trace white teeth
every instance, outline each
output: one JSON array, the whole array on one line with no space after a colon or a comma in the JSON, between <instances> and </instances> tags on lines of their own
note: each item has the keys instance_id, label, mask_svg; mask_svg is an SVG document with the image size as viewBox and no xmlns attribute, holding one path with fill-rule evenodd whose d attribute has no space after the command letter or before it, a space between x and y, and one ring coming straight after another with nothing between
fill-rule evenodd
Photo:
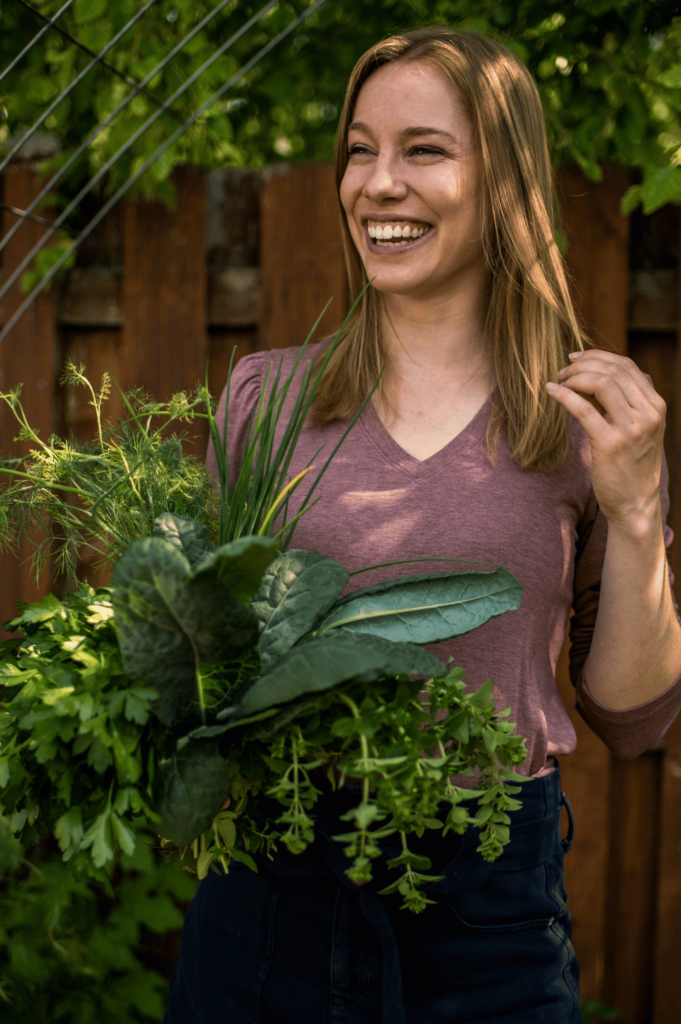
<instances>
[{"instance_id":1,"label":"white teeth","mask_svg":"<svg viewBox=\"0 0 681 1024\"><path fill-rule=\"evenodd\" d=\"M408 224L367 224L368 235L377 242L385 241L392 245L406 244L404 241L394 241L403 239L410 240L419 238L429 230L429 226L425 225L416 226L412 226Z\"/></svg>"}]
</instances>

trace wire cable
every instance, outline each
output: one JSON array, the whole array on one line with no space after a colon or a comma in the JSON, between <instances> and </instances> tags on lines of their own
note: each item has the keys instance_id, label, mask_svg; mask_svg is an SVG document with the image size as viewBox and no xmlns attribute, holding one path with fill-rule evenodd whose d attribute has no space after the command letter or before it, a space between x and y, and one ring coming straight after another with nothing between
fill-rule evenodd
<instances>
[{"instance_id":1,"label":"wire cable","mask_svg":"<svg viewBox=\"0 0 681 1024\"><path fill-rule=\"evenodd\" d=\"M95 52L68 32L59 26L54 25L47 17L33 7L25 0L14 0L19 4L39 19L53 26L59 34L91 57L98 57ZM136 81L116 68L106 60L100 60L101 65L127 84L134 88L138 85ZM169 108L146 89L136 89L142 92L152 103L168 111L176 120L181 121L181 116Z\"/></svg>"},{"instance_id":2,"label":"wire cable","mask_svg":"<svg viewBox=\"0 0 681 1024\"><path fill-rule=\"evenodd\" d=\"M55 26L60 17L71 7L75 0L67 0L63 7L55 14L54 18L45 25L37 34L29 44L19 53L5 70L0 73L0 83L5 78L51 27Z\"/></svg>"},{"instance_id":3,"label":"wire cable","mask_svg":"<svg viewBox=\"0 0 681 1024\"><path fill-rule=\"evenodd\" d=\"M71 212L105 175L122 154L128 150L134 143L161 115L163 111L156 111L97 172L86 184L55 220L52 227L47 231L14 270L0 288L0 300L5 295L11 286L37 253L55 233ZM242 36L270 9L278 4L280 0L268 0L267 4L247 22L180 86L167 102L172 102L190 87L196 79ZM20 225L16 224L7 234L0 245L1 250ZM194 121L182 123L180 134Z\"/></svg>"},{"instance_id":4,"label":"wire cable","mask_svg":"<svg viewBox=\"0 0 681 1024\"><path fill-rule=\"evenodd\" d=\"M118 115L135 97L148 82L171 61L176 54L217 14L228 4L235 0L222 0L219 4L194 27L136 87L115 109L104 121L93 130L30 203L25 213L27 218L64 176L90 144ZM22 224L16 223L0 241L0 253ZM41 239L39 249L46 242L53 232ZM26 264L25 262L18 271L21 272ZM63 223L64 218L60 218L59 224ZM33 250L31 257L38 250ZM49 223L54 226L55 221Z\"/></svg>"},{"instance_id":5,"label":"wire cable","mask_svg":"<svg viewBox=\"0 0 681 1024\"><path fill-rule=\"evenodd\" d=\"M301 23L324 4L327 0L318 0L264 46L234 75L225 83L188 119L156 151L119 189L98 212L72 244L53 265L42 280L36 285L0 332L0 344L14 325L40 292L55 275L68 257L91 232L128 189L204 112L249 71L275 46Z\"/></svg>"},{"instance_id":6,"label":"wire cable","mask_svg":"<svg viewBox=\"0 0 681 1024\"><path fill-rule=\"evenodd\" d=\"M67 87L49 106L32 126L19 140L8 154L0 165L0 174L2 172L21 148L32 136L49 115L73 90L86 75L100 62L102 58L119 40L158 0L149 0L130 20L103 49L97 56Z\"/></svg>"}]
</instances>

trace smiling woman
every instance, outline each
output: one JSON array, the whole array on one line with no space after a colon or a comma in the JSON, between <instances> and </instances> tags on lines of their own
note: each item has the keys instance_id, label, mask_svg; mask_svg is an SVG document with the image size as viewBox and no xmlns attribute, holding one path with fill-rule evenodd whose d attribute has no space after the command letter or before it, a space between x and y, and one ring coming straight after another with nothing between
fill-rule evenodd
<instances>
[{"instance_id":1,"label":"smiling woman","mask_svg":"<svg viewBox=\"0 0 681 1024\"><path fill-rule=\"evenodd\" d=\"M205 878L188 913L166 1024L216 1024L225 1020L263 1024L579 1024L579 978L563 881L563 860L572 840L572 815L561 787L557 757L572 753L577 738L555 682L555 669L572 609L570 667L579 712L617 757L633 757L658 741L681 707L681 638L666 561L668 494L663 452L664 403L631 360L589 349L576 321L554 232L554 201L541 104L530 73L508 49L480 35L435 27L392 37L368 50L352 73L339 126L336 171L351 293L361 297L327 365L310 423L301 433L289 468L292 477L334 446L382 373L379 386L324 475L323 497L297 525L296 543L334 559L350 572L349 592L357 588L355 571L375 566L361 581L380 587L405 570L396 559L420 561L412 571L442 571L442 559L491 559L509 568L524 588L521 608L429 649L444 661L465 667L467 684L480 687L490 673L499 707L510 706L527 745L521 808L508 813L509 848L491 868L466 838L426 828L418 852L437 874L426 887L432 901L416 919L404 920L391 896L351 884L333 852L357 806L358 790L328 787L315 807L324 823L305 862L282 853L259 860L259 876L243 871ZM227 440L232 471L240 464L250 422L273 375L293 369L297 348L246 356L231 377ZM561 840L562 807L568 809L569 835ZM322 341L310 354L320 360L329 347ZM457 777L457 785L472 787L475 779Z\"/></svg>"}]
</instances>

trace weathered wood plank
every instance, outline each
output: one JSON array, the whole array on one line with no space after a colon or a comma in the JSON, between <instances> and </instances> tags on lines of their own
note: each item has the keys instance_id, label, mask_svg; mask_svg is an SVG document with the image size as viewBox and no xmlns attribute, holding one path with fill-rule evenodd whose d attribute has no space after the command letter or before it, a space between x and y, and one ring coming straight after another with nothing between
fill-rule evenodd
<instances>
[{"instance_id":1,"label":"weathered wood plank","mask_svg":"<svg viewBox=\"0 0 681 1024\"><path fill-rule=\"evenodd\" d=\"M331 332L342 322L347 306L347 289L332 166L328 164L279 165L265 174L262 190L261 219L261 318L260 331L263 348L277 348L301 345L329 300L334 298L314 336L318 339Z\"/></svg>"},{"instance_id":2,"label":"weathered wood plank","mask_svg":"<svg viewBox=\"0 0 681 1024\"><path fill-rule=\"evenodd\" d=\"M582 994L585 999L602 999L606 959L611 953L606 947L606 905L610 839L608 831L610 800L610 755L603 743L594 735L574 709L574 693L567 672L567 651L562 652L557 673L558 686L577 732L576 753L561 764L564 788L576 811L576 841L566 861L566 883L574 925L573 942L582 967ZM629 182L627 173L617 168L607 169L602 182L597 184L587 180L577 168L567 167L561 170L558 181L563 224L568 242L566 258L572 279L573 295L579 315L596 344L626 353L627 339L629 264L629 221L619 215L619 201Z\"/></svg>"},{"instance_id":3,"label":"weathered wood plank","mask_svg":"<svg viewBox=\"0 0 681 1024\"><path fill-rule=\"evenodd\" d=\"M134 385L144 388L158 401L165 401L178 391L190 391L204 379L207 353L207 277L205 253L206 192L204 175L195 168L181 167L173 174L178 204L173 212L160 202L128 201L123 206L123 250L122 303L123 311L122 342L125 359L125 388Z\"/></svg>"},{"instance_id":4,"label":"weathered wood plank","mask_svg":"<svg viewBox=\"0 0 681 1024\"><path fill-rule=\"evenodd\" d=\"M678 300L676 284L677 271L673 269L650 269L633 271L631 279L630 292L631 299L629 325L631 330L648 331L666 331L673 332L677 331L678 311Z\"/></svg>"},{"instance_id":5,"label":"weathered wood plank","mask_svg":"<svg viewBox=\"0 0 681 1024\"><path fill-rule=\"evenodd\" d=\"M653 1024L677 1024L681 1017L681 729L681 715L666 734L662 773L660 819L657 837L658 859L657 919L656 923L654 996L652 1020ZM670 373L672 364L667 369L676 386L673 403L668 411L669 430L673 438L674 474L672 493L671 524L676 536L670 555L670 564L675 577L675 593L678 602L681 598L681 483L678 474L678 454L681 450L681 405L679 399L679 385L681 334L680 323L676 341L676 374ZM679 260L677 285L681 309L681 232L679 236Z\"/></svg>"},{"instance_id":6,"label":"weathered wood plank","mask_svg":"<svg viewBox=\"0 0 681 1024\"><path fill-rule=\"evenodd\" d=\"M561 697L568 711L577 735L577 746L574 754L561 760L561 781L575 814L575 842L565 861L565 883L573 926L573 943L581 968L581 992L584 999L597 1000L602 998L605 963L605 939L607 876L609 847L608 829L609 807L610 754L604 744L594 734L575 710L574 691L568 674L568 649L566 644L561 652L556 675Z\"/></svg>"},{"instance_id":7,"label":"weathered wood plank","mask_svg":"<svg viewBox=\"0 0 681 1024\"><path fill-rule=\"evenodd\" d=\"M561 168L558 181L564 228L568 239L567 262L572 274L576 301L580 315L596 345L625 353L627 340L629 274L629 220L619 214L620 199L630 184L629 171L618 167L606 167L602 182L596 183L588 180L575 165Z\"/></svg>"},{"instance_id":8,"label":"weathered wood plank","mask_svg":"<svg viewBox=\"0 0 681 1024\"><path fill-rule=\"evenodd\" d=\"M613 761L611 776L610 827L611 841L608 883L604 993L607 1004L620 1008L622 1024L649 1024L652 1006L654 969L654 936L656 903L657 861L656 839L659 828L661 753L648 753L630 762Z\"/></svg>"},{"instance_id":9,"label":"weathered wood plank","mask_svg":"<svg viewBox=\"0 0 681 1024\"><path fill-rule=\"evenodd\" d=\"M23 382L22 401L30 424L38 430L42 439L47 439L55 429L56 405L55 301L53 291L43 291L16 324L0 346L0 387L3 391ZM0 555L0 623L16 614L16 600L34 601L51 586L51 572L46 570L37 586L28 564L9 554ZM26 163L15 163L8 167L4 176L4 203L19 209L26 209L41 187L37 166ZM46 230L41 224L25 221L4 250L3 273L7 276L26 255ZM0 411L0 450L5 457L25 455L31 446L26 443L12 441L18 432L16 421L3 402ZM25 298L17 283L10 289L3 302L5 318L9 318ZM17 218L2 210L2 234L14 226ZM49 218L50 212L42 208L41 216Z\"/></svg>"},{"instance_id":10,"label":"weathered wood plank","mask_svg":"<svg viewBox=\"0 0 681 1024\"><path fill-rule=\"evenodd\" d=\"M219 398L226 384L233 350L234 352L234 365L246 355L258 351L259 347L257 330L235 330L231 331L219 330L211 330L209 340L209 371L208 382L209 390L212 396Z\"/></svg>"}]
</instances>

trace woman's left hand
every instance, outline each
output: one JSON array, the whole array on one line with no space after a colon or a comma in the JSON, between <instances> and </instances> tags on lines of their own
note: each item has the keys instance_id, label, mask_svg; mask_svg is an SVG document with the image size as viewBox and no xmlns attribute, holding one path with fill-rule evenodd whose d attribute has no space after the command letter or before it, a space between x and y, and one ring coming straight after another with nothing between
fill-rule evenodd
<instances>
[{"instance_id":1,"label":"woman's left hand","mask_svg":"<svg viewBox=\"0 0 681 1024\"><path fill-rule=\"evenodd\" d=\"M590 439L592 452L592 480L595 496L609 524L636 525L642 515L646 518L659 507L659 490L666 408L665 402L631 359L603 350L590 350L571 355L571 364L559 372L559 385L547 384L548 393L578 420Z\"/></svg>"}]
</instances>

